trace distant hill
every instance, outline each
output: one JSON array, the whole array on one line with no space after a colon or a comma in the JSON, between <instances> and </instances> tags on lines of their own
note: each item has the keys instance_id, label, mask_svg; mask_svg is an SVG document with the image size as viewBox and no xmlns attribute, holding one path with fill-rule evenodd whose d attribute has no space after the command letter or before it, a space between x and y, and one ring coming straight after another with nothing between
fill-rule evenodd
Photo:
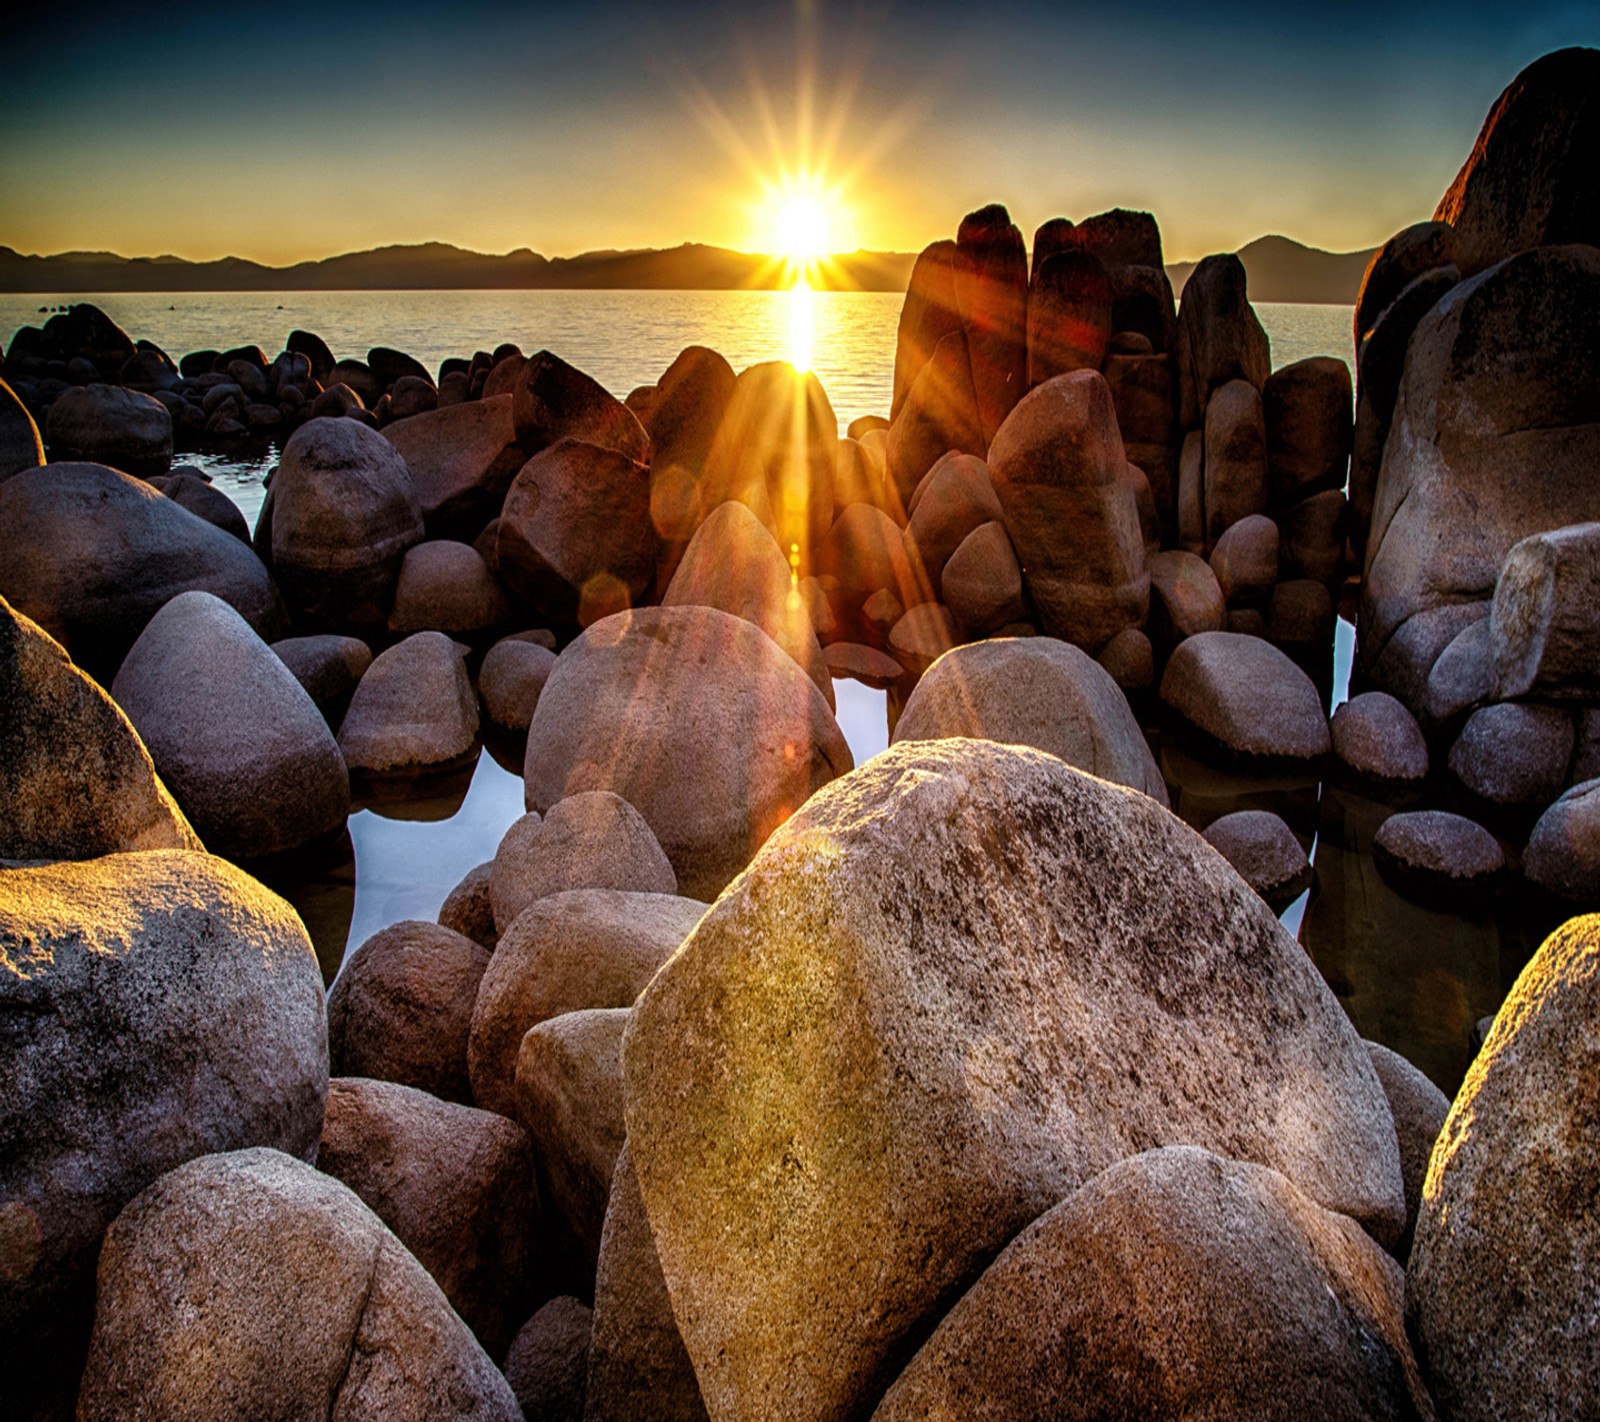
<instances>
[{"instance_id":1,"label":"distant hill","mask_svg":"<svg viewBox=\"0 0 1600 1422\"><path fill-rule=\"evenodd\" d=\"M169 255L131 259L107 252L70 252L47 256L25 255L0 245L0 292L54 294L102 292L472 289L658 289L703 290L780 289L789 284L781 259L702 244L684 244L673 248L587 252L571 258L549 258L524 247L500 256L478 253L443 243L389 246L276 268L236 257L198 263ZM1263 236L1240 250L1253 300L1353 304L1371 251L1333 254L1278 236ZM904 291L916 254L860 250L832 258L825 284L831 290ZM1167 267L1177 292L1196 263L1182 262Z\"/></svg>"},{"instance_id":2,"label":"distant hill","mask_svg":"<svg viewBox=\"0 0 1600 1422\"><path fill-rule=\"evenodd\" d=\"M572 258L548 258L525 247L501 256L472 252L442 243L390 246L277 268L234 257L197 263L176 257L128 258L105 252L71 252L50 256L30 256L0 246L0 292L66 294L92 292L360 290L385 289L778 289L790 284L780 259L695 243L668 249L588 252ZM859 251L832 259L827 286L841 290L903 291L915 259L913 254Z\"/></svg>"},{"instance_id":3,"label":"distant hill","mask_svg":"<svg viewBox=\"0 0 1600 1422\"><path fill-rule=\"evenodd\" d=\"M1268 234L1248 244L1237 252L1247 273L1249 298L1254 302L1291 302L1354 305L1367 264L1376 249L1337 254L1310 247L1281 236ZM1167 270L1176 294L1180 292L1197 262L1169 263Z\"/></svg>"}]
</instances>

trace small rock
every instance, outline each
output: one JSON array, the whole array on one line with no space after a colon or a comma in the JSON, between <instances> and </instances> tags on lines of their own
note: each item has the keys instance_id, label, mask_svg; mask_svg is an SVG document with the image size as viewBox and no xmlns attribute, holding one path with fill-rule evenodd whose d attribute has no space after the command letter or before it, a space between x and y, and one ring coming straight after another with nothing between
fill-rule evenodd
<instances>
[{"instance_id":1,"label":"small rock","mask_svg":"<svg viewBox=\"0 0 1600 1422\"><path fill-rule=\"evenodd\" d=\"M1576 743L1571 714L1561 708L1515 703L1502 703L1478 709L1468 720L1449 753L1449 770L1465 788L1493 804L1505 806L1548 804L1561 792Z\"/></svg>"},{"instance_id":2,"label":"small rock","mask_svg":"<svg viewBox=\"0 0 1600 1422\"><path fill-rule=\"evenodd\" d=\"M923 672L962 639L960 629L950 609L939 603L924 602L912 608L897 620L889 632L888 645L893 656L911 672Z\"/></svg>"},{"instance_id":3,"label":"small rock","mask_svg":"<svg viewBox=\"0 0 1600 1422\"><path fill-rule=\"evenodd\" d=\"M492 860L474 867L448 894L439 912L438 921L440 925L467 938L492 952L498 940L489 893L489 886L493 865Z\"/></svg>"},{"instance_id":4,"label":"small rock","mask_svg":"<svg viewBox=\"0 0 1600 1422\"><path fill-rule=\"evenodd\" d=\"M1258 514L1245 517L1228 527L1218 539L1210 558L1210 565L1227 602L1252 604L1265 601L1278 580L1280 535L1277 523L1264 515Z\"/></svg>"},{"instance_id":5,"label":"small rock","mask_svg":"<svg viewBox=\"0 0 1600 1422\"><path fill-rule=\"evenodd\" d=\"M1418 784L1427 777L1429 766L1428 748L1420 727L1404 705L1386 693L1374 691L1357 695L1336 708L1330 726L1333 752L1344 767L1361 780L1384 785L1405 786Z\"/></svg>"},{"instance_id":6,"label":"small rock","mask_svg":"<svg viewBox=\"0 0 1600 1422\"><path fill-rule=\"evenodd\" d=\"M1312 883L1312 868L1305 850L1290 828L1278 815L1264 811L1239 811L1222 816L1207 826L1203 837L1229 862L1245 881L1276 912L1281 912Z\"/></svg>"},{"instance_id":7,"label":"small rock","mask_svg":"<svg viewBox=\"0 0 1600 1422\"><path fill-rule=\"evenodd\" d=\"M1426 810L1391 815L1383 822L1373 840L1374 862L1385 879L1402 892L1425 901L1470 902L1493 890L1505 867L1504 854L1497 839L1476 822L1446 811Z\"/></svg>"},{"instance_id":8,"label":"small rock","mask_svg":"<svg viewBox=\"0 0 1600 1422\"><path fill-rule=\"evenodd\" d=\"M1600 779L1592 779L1573 786L1560 796L1539 819L1528 842L1523 865L1527 879L1574 903L1590 909L1600 904Z\"/></svg>"},{"instance_id":9,"label":"small rock","mask_svg":"<svg viewBox=\"0 0 1600 1422\"><path fill-rule=\"evenodd\" d=\"M1160 700L1209 746L1246 761L1286 763L1314 761L1330 751L1328 724L1317 692L1309 677L1280 650L1257 638L1219 631L1202 633L1180 643L1169 662L1161 684Z\"/></svg>"},{"instance_id":10,"label":"small rock","mask_svg":"<svg viewBox=\"0 0 1600 1422\"><path fill-rule=\"evenodd\" d=\"M358 686L339 732L339 746L352 773L382 774L446 768L470 758L478 748L478 703L457 646L440 631L417 632L378 655Z\"/></svg>"},{"instance_id":11,"label":"small rock","mask_svg":"<svg viewBox=\"0 0 1600 1422\"><path fill-rule=\"evenodd\" d=\"M485 709L494 724L512 731L526 731L536 710L540 695L557 660L555 653L546 647L513 637L501 640L487 653L479 670L479 689Z\"/></svg>"},{"instance_id":12,"label":"small rock","mask_svg":"<svg viewBox=\"0 0 1600 1422\"><path fill-rule=\"evenodd\" d=\"M419 631L434 630L457 635L479 633L505 621L509 612L505 595L481 556L470 545L446 540L434 540L420 543L407 550L402 561L388 623L390 631L403 636Z\"/></svg>"},{"instance_id":13,"label":"small rock","mask_svg":"<svg viewBox=\"0 0 1600 1422\"><path fill-rule=\"evenodd\" d=\"M832 676L852 679L874 689L886 689L898 683L906 674L901 665L882 651L859 643L832 642L824 650L825 662Z\"/></svg>"},{"instance_id":14,"label":"small rock","mask_svg":"<svg viewBox=\"0 0 1600 1422\"><path fill-rule=\"evenodd\" d=\"M586 1388L593 1314L588 1305L570 1296L561 1296L543 1305L519 1330L505 1357L504 1373L527 1422L584 1422Z\"/></svg>"}]
</instances>

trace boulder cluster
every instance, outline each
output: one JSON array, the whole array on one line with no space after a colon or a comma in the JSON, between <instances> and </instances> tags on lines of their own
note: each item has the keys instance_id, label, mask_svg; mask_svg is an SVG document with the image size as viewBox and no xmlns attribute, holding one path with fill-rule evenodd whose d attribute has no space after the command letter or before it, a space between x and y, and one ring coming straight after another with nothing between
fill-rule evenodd
<instances>
[{"instance_id":1,"label":"boulder cluster","mask_svg":"<svg viewBox=\"0 0 1600 1422\"><path fill-rule=\"evenodd\" d=\"M303 332L270 364L258 349L167 358L84 305L12 340L0 418L0 1414L44 1418L878 1419L1151 1416L1502 1419L1589 1415L1600 1392L1600 914L1570 918L1524 968L1454 1103L1404 1058L1362 1038L1274 909L1308 882L1306 851L1276 815L1244 810L1196 832L1176 816L1142 725L1157 713L1199 753L1247 772L1330 769L1416 807L1383 823L1377 862L1417 894L1483 889L1513 860L1568 907L1600 903L1600 512L1592 493L1600 366L1600 213L1592 51L1536 63L1502 99L1434 223L1399 235L1374 258L1357 311L1359 395L1337 359L1272 366L1236 257L1202 261L1175 305L1152 217L1123 211L1042 226L1029 253L1003 207L982 208L919 258L900 320L890 416L839 424L817 378L776 362L740 371L698 346L623 401L553 354L503 347L430 373L399 351L344 362ZM428 921L391 923L356 949L328 991L302 922L247 869L339 836L361 781L450 770L477 754L485 723L524 736L525 813ZM172 454L174 437L287 436L255 530ZM1364 691L1330 717L1308 668L1326 663L1345 577L1358 567ZM835 676L888 689L892 747L857 769L834 716Z\"/></svg>"}]
</instances>

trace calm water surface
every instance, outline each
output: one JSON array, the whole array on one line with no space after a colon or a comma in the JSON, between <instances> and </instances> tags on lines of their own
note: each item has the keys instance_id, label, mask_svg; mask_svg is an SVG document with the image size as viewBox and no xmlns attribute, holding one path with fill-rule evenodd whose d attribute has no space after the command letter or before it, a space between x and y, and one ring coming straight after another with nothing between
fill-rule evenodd
<instances>
[{"instance_id":1,"label":"calm water surface","mask_svg":"<svg viewBox=\"0 0 1600 1422\"><path fill-rule=\"evenodd\" d=\"M440 361L515 340L527 353L546 347L592 375L618 396L656 379L685 345L706 344L724 353L736 370L762 360L786 359L817 372L843 426L859 415L888 412L900 296L894 294L726 292L322 292L258 294L110 294L88 297L0 296L0 331L7 341L19 325L43 323L39 307L92 299L135 337L150 338L176 358L189 350L259 343L271 356L295 327L316 331L343 358L380 344L405 350L436 371ZM1266 808L1284 816L1313 856L1317 883L1284 913L1364 1035L1397 1048L1453 1094L1469 1061L1472 1023L1497 1008L1512 979L1553 923L1540 911L1511 898L1471 916L1423 908L1396 894L1375 873L1369 847L1377 826L1394 809L1328 783L1231 777L1163 745L1159 754L1176 811L1199 828L1235 808ZM454 780L358 809L348 821L354 859L278 884L306 918L330 978L346 952L383 926L405 918L433 918L447 893L471 867L491 857L506 827L523 812L520 747L495 745ZM1316 354L1350 360L1351 308L1265 303L1256 307L1271 340L1274 368ZM253 524L277 450L269 446L242 455L181 455L207 469ZM840 724L859 764L885 748L885 695L843 680L836 684ZM1332 708L1348 696L1355 634L1341 619L1331 663L1317 675Z\"/></svg>"}]
</instances>

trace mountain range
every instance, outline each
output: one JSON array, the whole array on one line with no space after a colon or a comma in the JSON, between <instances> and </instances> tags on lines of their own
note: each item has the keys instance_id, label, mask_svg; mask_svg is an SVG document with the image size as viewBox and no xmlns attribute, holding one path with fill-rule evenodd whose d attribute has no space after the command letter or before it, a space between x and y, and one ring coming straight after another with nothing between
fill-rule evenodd
<instances>
[{"instance_id":1,"label":"mountain range","mask_svg":"<svg viewBox=\"0 0 1600 1422\"><path fill-rule=\"evenodd\" d=\"M782 259L690 242L673 248L593 251L568 258L549 258L524 247L503 255L481 254L443 243L388 246L277 268L233 256L199 263L173 256L128 258L107 252L68 252L49 256L27 255L0 245L0 292L64 295L98 292L134 292L471 289L667 289L690 290L781 289L790 284ZM1253 300L1353 304L1372 250L1333 254L1275 235L1257 239L1240 250ZM860 250L832 258L820 286L831 290L904 291L916 254ZM1176 292L1196 263L1182 262L1167 266Z\"/></svg>"}]
</instances>

